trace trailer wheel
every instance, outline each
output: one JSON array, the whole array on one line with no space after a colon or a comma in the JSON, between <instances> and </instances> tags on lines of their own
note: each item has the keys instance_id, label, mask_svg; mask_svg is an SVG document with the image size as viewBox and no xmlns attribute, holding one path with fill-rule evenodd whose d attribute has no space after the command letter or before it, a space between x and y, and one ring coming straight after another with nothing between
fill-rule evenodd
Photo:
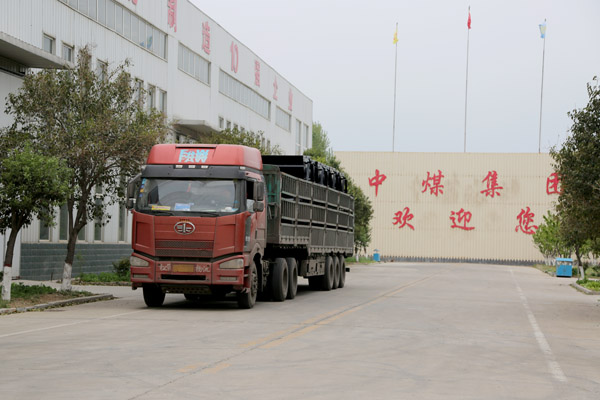
<instances>
[{"instance_id":1,"label":"trailer wheel","mask_svg":"<svg viewBox=\"0 0 600 400\"><path fill-rule=\"evenodd\" d=\"M253 261L251 261L249 267L249 271L250 289L246 291L238 292L237 295L237 299L238 307L242 309L251 309L255 305L257 296L258 288L258 276L256 267Z\"/></svg>"},{"instance_id":2,"label":"trailer wheel","mask_svg":"<svg viewBox=\"0 0 600 400\"><path fill-rule=\"evenodd\" d=\"M273 296L273 300L281 302L284 301L287 295L288 291L289 278L288 277L288 266L284 258L276 258L273 268L272 286L271 291Z\"/></svg>"},{"instance_id":3,"label":"trailer wheel","mask_svg":"<svg viewBox=\"0 0 600 400\"><path fill-rule=\"evenodd\" d=\"M334 267L334 277L332 287L332 289L337 289L339 285L340 277L341 274L340 269L340 265L338 257L335 255L333 256L332 256Z\"/></svg>"},{"instance_id":4,"label":"trailer wheel","mask_svg":"<svg viewBox=\"0 0 600 400\"><path fill-rule=\"evenodd\" d=\"M332 288L335 275L335 268L334 263L332 257L328 255L326 258L324 275L322 278L322 290L326 291L330 291Z\"/></svg>"},{"instance_id":5,"label":"trailer wheel","mask_svg":"<svg viewBox=\"0 0 600 400\"><path fill-rule=\"evenodd\" d=\"M143 296L145 302L148 307L158 307L162 306L165 298L165 294L159 286L155 284L143 284Z\"/></svg>"},{"instance_id":6,"label":"trailer wheel","mask_svg":"<svg viewBox=\"0 0 600 400\"><path fill-rule=\"evenodd\" d=\"M345 285L346 265L345 262L345 257L341 254L339 255L340 273L340 277L339 281L338 288L343 288Z\"/></svg>"},{"instance_id":7,"label":"trailer wheel","mask_svg":"<svg viewBox=\"0 0 600 400\"><path fill-rule=\"evenodd\" d=\"M288 275L289 279L288 282L288 286L287 299L293 299L296 297L297 289L298 277L298 273L297 262L295 258L286 258L286 262L288 267Z\"/></svg>"}]
</instances>

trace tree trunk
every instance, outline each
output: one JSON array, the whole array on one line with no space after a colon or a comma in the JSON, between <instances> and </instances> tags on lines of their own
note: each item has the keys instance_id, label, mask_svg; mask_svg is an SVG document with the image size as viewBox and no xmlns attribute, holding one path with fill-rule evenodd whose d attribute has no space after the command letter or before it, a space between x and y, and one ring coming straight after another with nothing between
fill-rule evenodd
<instances>
[{"instance_id":1,"label":"tree trunk","mask_svg":"<svg viewBox=\"0 0 600 400\"><path fill-rule=\"evenodd\" d=\"M18 226L18 224L13 218L11 231L9 237L7 244L4 262L3 274L2 289L1 294L2 300L11 301L12 270L12 261L14 253L14 248L19 231L22 226Z\"/></svg>"},{"instance_id":2,"label":"tree trunk","mask_svg":"<svg viewBox=\"0 0 600 400\"><path fill-rule=\"evenodd\" d=\"M77 239L78 232L69 235L67 246L67 253L63 270L63 275L62 279L61 290L70 291L72 290L71 280L72 278L72 267L74 258L75 246Z\"/></svg>"},{"instance_id":3,"label":"tree trunk","mask_svg":"<svg viewBox=\"0 0 600 400\"><path fill-rule=\"evenodd\" d=\"M575 248L575 252L577 260L577 263L579 271L579 279L585 279L585 273L582 262L581 263L580 248L581 247L577 246Z\"/></svg>"}]
</instances>

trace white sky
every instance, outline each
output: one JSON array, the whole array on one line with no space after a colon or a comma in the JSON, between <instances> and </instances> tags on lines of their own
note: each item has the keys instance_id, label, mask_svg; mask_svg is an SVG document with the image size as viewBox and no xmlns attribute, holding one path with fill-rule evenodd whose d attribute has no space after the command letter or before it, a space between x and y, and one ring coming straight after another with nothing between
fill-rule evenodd
<instances>
[{"instance_id":1,"label":"white sky","mask_svg":"<svg viewBox=\"0 0 600 400\"><path fill-rule=\"evenodd\" d=\"M194 4L274 68L313 101L313 121L321 123L328 133L334 151L392 151L395 47L392 42L396 21L399 27L395 151L424 152L463 152L467 33L467 8L471 5L472 27L470 33L468 93L467 152L538 152L543 41L540 37L538 25L547 19L541 152L563 141L571 125L567 112L587 105L587 84L596 75L600 76L600 0L395 0L347 1L335 0L243 0L213 1L191 0Z\"/></svg>"}]
</instances>

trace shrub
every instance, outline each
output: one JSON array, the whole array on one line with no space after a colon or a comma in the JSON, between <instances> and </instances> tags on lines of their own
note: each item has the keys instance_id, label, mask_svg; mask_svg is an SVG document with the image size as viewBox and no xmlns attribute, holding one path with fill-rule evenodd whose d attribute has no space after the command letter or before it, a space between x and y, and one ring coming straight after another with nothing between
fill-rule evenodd
<instances>
[{"instance_id":1,"label":"shrub","mask_svg":"<svg viewBox=\"0 0 600 400\"><path fill-rule=\"evenodd\" d=\"M129 258L124 258L118 261L114 262L113 263L113 267L115 274L116 274L121 278L127 278L124 280L129 280L130 268L130 262Z\"/></svg>"}]
</instances>

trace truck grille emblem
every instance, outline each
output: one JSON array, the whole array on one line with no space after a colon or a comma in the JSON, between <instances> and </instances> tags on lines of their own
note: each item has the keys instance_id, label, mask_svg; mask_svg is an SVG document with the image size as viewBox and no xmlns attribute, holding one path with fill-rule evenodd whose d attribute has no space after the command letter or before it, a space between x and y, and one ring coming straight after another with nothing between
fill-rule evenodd
<instances>
[{"instance_id":1,"label":"truck grille emblem","mask_svg":"<svg viewBox=\"0 0 600 400\"><path fill-rule=\"evenodd\" d=\"M174 229L176 233L183 235L187 235L193 233L195 230L195 225L188 221L180 221L174 225Z\"/></svg>"}]
</instances>

